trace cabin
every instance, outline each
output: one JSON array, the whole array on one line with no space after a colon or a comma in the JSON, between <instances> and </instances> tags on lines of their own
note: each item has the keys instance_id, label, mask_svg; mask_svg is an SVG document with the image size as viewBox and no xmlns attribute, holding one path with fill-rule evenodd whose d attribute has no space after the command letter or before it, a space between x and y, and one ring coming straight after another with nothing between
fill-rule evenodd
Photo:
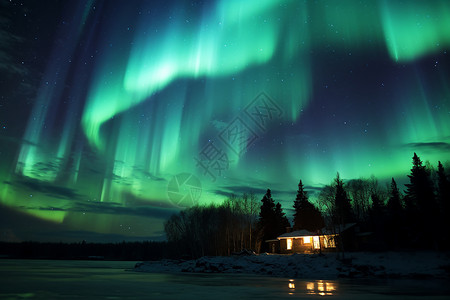
<instances>
[{"instance_id":1,"label":"cabin","mask_svg":"<svg viewBox=\"0 0 450 300\"><path fill-rule=\"evenodd\" d=\"M277 239L279 242L279 253L285 254L292 253L311 253L330 250L334 250L336 247L336 234L321 234L312 232L305 230L296 231L285 233L277 237Z\"/></svg>"},{"instance_id":2,"label":"cabin","mask_svg":"<svg viewBox=\"0 0 450 300\"><path fill-rule=\"evenodd\" d=\"M333 229L333 231L323 229L317 232L311 232L304 229L290 232L290 230L274 239L265 241L269 244L269 252L274 253L288 254L295 253L306 253L327 252L336 251L337 249L336 245L342 240L338 236L345 237L347 232L351 232L355 225L355 223L351 223Z\"/></svg>"}]
</instances>

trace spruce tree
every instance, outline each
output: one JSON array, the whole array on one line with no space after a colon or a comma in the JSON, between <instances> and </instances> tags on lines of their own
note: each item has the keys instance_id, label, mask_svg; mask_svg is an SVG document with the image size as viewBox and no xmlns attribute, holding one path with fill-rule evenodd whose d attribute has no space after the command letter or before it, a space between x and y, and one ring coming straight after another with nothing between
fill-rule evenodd
<instances>
[{"instance_id":1,"label":"spruce tree","mask_svg":"<svg viewBox=\"0 0 450 300\"><path fill-rule=\"evenodd\" d=\"M345 192L344 184L340 177L338 172L335 181L335 221L339 224L344 224L355 221L354 219L349 198L346 191Z\"/></svg>"},{"instance_id":2,"label":"spruce tree","mask_svg":"<svg viewBox=\"0 0 450 300\"><path fill-rule=\"evenodd\" d=\"M298 185L298 189L295 201L293 206L294 208L294 216L293 214L294 219L293 230L298 230L303 228L301 222L301 213L303 209L304 205L308 200L307 196L307 192L304 189L304 187L302 182L301 179Z\"/></svg>"},{"instance_id":3,"label":"spruce tree","mask_svg":"<svg viewBox=\"0 0 450 300\"><path fill-rule=\"evenodd\" d=\"M407 176L410 180L410 183L405 185L407 188L405 197L407 209L411 211L420 211L424 212L429 210L434 203L433 185L431 180L429 171L417 155L418 154L414 153L413 160L413 166L411 170L411 174Z\"/></svg>"},{"instance_id":4,"label":"spruce tree","mask_svg":"<svg viewBox=\"0 0 450 300\"><path fill-rule=\"evenodd\" d=\"M409 175L410 183L405 185L407 187L405 199L409 223L417 225L413 230L417 231L420 236L421 233L424 239L428 232L436 230L437 223L436 225L437 206L435 200L434 189L429 170L423 164L419 157L416 153L414 153L413 160L413 166L411 170L411 174Z\"/></svg>"},{"instance_id":5,"label":"spruce tree","mask_svg":"<svg viewBox=\"0 0 450 300\"><path fill-rule=\"evenodd\" d=\"M396 181L392 178L390 189L390 193L389 198L387 205L387 220L386 237L389 245L396 247L400 245L401 236L403 223L403 212L401 196L400 192L397 186Z\"/></svg>"},{"instance_id":6,"label":"spruce tree","mask_svg":"<svg viewBox=\"0 0 450 300\"><path fill-rule=\"evenodd\" d=\"M384 209L384 204L377 193L373 192L372 191L371 196L372 205L371 210L372 212L376 212L377 215L381 214Z\"/></svg>"},{"instance_id":7,"label":"spruce tree","mask_svg":"<svg viewBox=\"0 0 450 300\"><path fill-rule=\"evenodd\" d=\"M293 206L295 211L294 214L294 222L293 229L296 230L305 229L312 232L316 232L324 227L324 221L322 216L319 210L308 200L307 193L304 189L302 181L300 180L298 187L297 195Z\"/></svg>"},{"instance_id":8,"label":"spruce tree","mask_svg":"<svg viewBox=\"0 0 450 300\"><path fill-rule=\"evenodd\" d=\"M272 239L277 237L278 228L276 220L275 211L275 203L272 197L270 188L268 189L263 197L261 201L262 203L260 209L258 225L260 239L261 241L261 251L267 251L268 244L264 242L267 240Z\"/></svg>"},{"instance_id":9,"label":"spruce tree","mask_svg":"<svg viewBox=\"0 0 450 300\"><path fill-rule=\"evenodd\" d=\"M441 245L450 250L450 238L448 234L450 227L450 221L449 223L450 215L450 181L445 171L443 166L439 160L438 164L437 179L437 185L438 189L437 196L439 207L441 212L440 217L439 227L440 239Z\"/></svg>"},{"instance_id":10,"label":"spruce tree","mask_svg":"<svg viewBox=\"0 0 450 300\"><path fill-rule=\"evenodd\" d=\"M396 182L394 178L392 178L390 190L390 194L387 206L389 214L393 217L397 219L400 218L402 210L402 206L400 192L397 186Z\"/></svg>"},{"instance_id":11,"label":"spruce tree","mask_svg":"<svg viewBox=\"0 0 450 300\"><path fill-rule=\"evenodd\" d=\"M439 205L441 210L443 214L443 217L448 220L447 218L450 217L450 181L448 178L443 166L441 162L439 160L438 165L438 169L437 173L438 179L438 195Z\"/></svg>"},{"instance_id":12,"label":"spruce tree","mask_svg":"<svg viewBox=\"0 0 450 300\"><path fill-rule=\"evenodd\" d=\"M286 232L286 228L291 226L287 218L284 213L280 203L278 201L275 207L275 216L277 227L276 237Z\"/></svg>"},{"instance_id":13,"label":"spruce tree","mask_svg":"<svg viewBox=\"0 0 450 300\"><path fill-rule=\"evenodd\" d=\"M385 239L386 213L386 205L385 207L384 202L380 197L380 196L376 191L372 190L371 195L372 207L369 209L370 223L371 230L374 234L374 238L378 241L376 245L378 249L382 249L386 246L381 242Z\"/></svg>"},{"instance_id":14,"label":"spruce tree","mask_svg":"<svg viewBox=\"0 0 450 300\"><path fill-rule=\"evenodd\" d=\"M260 219L260 223L267 224L273 221L274 212L275 206L274 200L272 198L270 189L268 189L263 197L261 201L262 203L260 213L259 215Z\"/></svg>"},{"instance_id":15,"label":"spruce tree","mask_svg":"<svg viewBox=\"0 0 450 300\"><path fill-rule=\"evenodd\" d=\"M373 231L378 232L381 230L380 225L384 223L383 222L385 217L385 210L386 208L383 201L381 199L379 195L374 191L372 191L371 196L372 205L369 211L370 219L371 223L373 227Z\"/></svg>"}]
</instances>

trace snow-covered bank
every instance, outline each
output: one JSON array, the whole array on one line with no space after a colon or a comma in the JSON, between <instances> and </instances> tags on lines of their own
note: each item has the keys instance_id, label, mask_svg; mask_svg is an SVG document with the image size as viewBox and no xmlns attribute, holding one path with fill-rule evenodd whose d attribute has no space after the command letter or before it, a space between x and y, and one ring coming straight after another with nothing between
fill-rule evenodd
<instances>
[{"instance_id":1,"label":"snow-covered bank","mask_svg":"<svg viewBox=\"0 0 450 300\"><path fill-rule=\"evenodd\" d=\"M337 259L337 253L328 253L323 255L309 254L277 255L269 255L265 254L244 256L216 257L204 257L194 260L166 260L138 263L134 270L140 272L164 273L170 272L223 273L241 273L296 278L327 279L332 279L340 277L380 277L403 278L448 278L450 274L450 253L420 252L393 252L371 253L355 252L357 253L346 253L345 260Z\"/></svg>"}]
</instances>

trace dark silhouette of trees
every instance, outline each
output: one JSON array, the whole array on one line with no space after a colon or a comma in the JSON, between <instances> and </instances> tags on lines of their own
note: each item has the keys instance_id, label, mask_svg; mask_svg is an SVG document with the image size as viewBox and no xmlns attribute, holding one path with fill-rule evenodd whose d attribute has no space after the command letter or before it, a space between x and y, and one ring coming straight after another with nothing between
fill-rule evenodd
<instances>
[{"instance_id":1,"label":"dark silhouette of trees","mask_svg":"<svg viewBox=\"0 0 450 300\"><path fill-rule=\"evenodd\" d=\"M416 153L414 153L413 160L413 166L411 170L411 174L407 176L410 180L410 183L405 185L407 188L405 197L406 207L407 209L412 211L423 210L428 211L433 204L434 200L433 185L430 176L430 172L419 158Z\"/></svg>"},{"instance_id":2,"label":"dark silhouette of trees","mask_svg":"<svg viewBox=\"0 0 450 300\"><path fill-rule=\"evenodd\" d=\"M335 205L335 220L336 220L335 224L344 224L349 223L354 221L354 219L351 205L350 200L344 187L344 183L340 178L339 172L335 179L335 199L334 197Z\"/></svg>"},{"instance_id":3,"label":"dark silhouette of trees","mask_svg":"<svg viewBox=\"0 0 450 300\"><path fill-rule=\"evenodd\" d=\"M374 189L371 193L371 207L369 208L368 219L364 221L367 223L367 230L373 233L373 238L377 241L372 243L373 249L377 250L386 249L386 234L387 226L386 227L387 218L386 217L387 207L385 203L385 194L378 191Z\"/></svg>"},{"instance_id":4,"label":"dark silhouette of trees","mask_svg":"<svg viewBox=\"0 0 450 300\"><path fill-rule=\"evenodd\" d=\"M402 201L402 197L396 182L394 178L392 178L389 193L389 197L387 205L387 220L385 229L387 242L390 246L396 248L400 246L400 242L407 243L405 240L406 237L401 237L404 232L403 228L404 226L404 217Z\"/></svg>"},{"instance_id":5,"label":"dark silhouette of trees","mask_svg":"<svg viewBox=\"0 0 450 300\"><path fill-rule=\"evenodd\" d=\"M389 199L387 204L388 212L392 219L400 220L402 216L402 209L403 211L402 200L401 195L394 178L392 178L390 189L390 194Z\"/></svg>"},{"instance_id":6,"label":"dark silhouette of trees","mask_svg":"<svg viewBox=\"0 0 450 300\"><path fill-rule=\"evenodd\" d=\"M334 219L335 203L334 199L335 195L335 186L332 184L328 184L330 185L325 185L321 190L319 194L317 199L319 207L325 220L326 225L329 227L335 221Z\"/></svg>"},{"instance_id":7,"label":"dark silhouette of trees","mask_svg":"<svg viewBox=\"0 0 450 300\"><path fill-rule=\"evenodd\" d=\"M268 189L266 193L261 200L262 204L260 208L259 219L258 223L259 239L261 242L261 250L266 250L266 246L264 241L275 238L277 233L278 229L274 226L276 222L275 219L275 204L272 198L270 189Z\"/></svg>"},{"instance_id":8,"label":"dark silhouette of trees","mask_svg":"<svg viewBox=\"0 0 450 300\"><path fill-rule=\"evenodd\" d=\"M372 219L378 219L382 217L383 217L385 209L385 204L380 197L380 195L375 192L372 192L370 197L372 204L370 208L369 209L369 215L370 213Z\"/></svg>"},{"instance_id":9,"label":"dark silhouette of trees","mask_svg":"<svg viewBox=\"0 0 450 300\"><path fill-rule=\"evenodd\" d=\"M97 243L90 243L84 241L77 243L58 243L34 242L29 241L25 242L12 243L4 242L0 242L0 256L7 257L13 259L54 259L77 260L128 260L132 261L143 260L158 260L164 258L175 258L174 248L172 244L167 242L144 241L140 242Z\"/></svg>"},{"instance_id":10,"label":"dark silhouette of trees","mask_svg":"<svg viewBox=\"0 0 450 300\"><path fill-rule=\"evenodd\" d=\"M360 178L361 179L356 179L348 181L346 185L347 191L348 189L348 194L351 199L352 206L354 215L356 220L360 221L364 221L368 216L370 205L370 200L372 192L371 182L368 180Z\"/></svg>"},{"instance_id":11,"label":"dark silhouette of trees","mask_svg":"<svg viewBox=\"0 0 450 300\"><path fill-rule=\"evenodd\" d=\"M298 187L297 195L293 206L295 211L294 214L294 219L293 230L305 229L312 232L315 232L321 229L325 226L324 220L320 211L313 204L309 202L308 198L307 193L304 189L302 181L300 180Z\"/></svg>"},{"instance_id":12,"label":"dark silhouette of trees","mask_svg":"<svg viewBox=\"0 0 450 300\"><path fill-rule=\"evenodd\" d=\"M245 194L241 197L232 196L220 205L196 206L186 209L177 214L172 215L165 223L165 230L168 241L176 246L179 256L198 257L208 255L229 255L233 252L239 251L243 249L256 249L255 229L257 220L257 208L258 204L253 194L249 195Z\"/></svg>"},{"instance_id":13,"label":"dark silhouette of trees","mask_svg":"<svg viewBox=\"0 0 450 300\"><path fill-rule=\"evenodd\" d=\"M438 165L437 178L438 182L437 187L437 196L440 208L444 215L444 218L450 217L450 180L449 180L447 175L441 162L439 160Z\"/></svg>"},{"instance_id":14,"label":"dark silhouette of trees","mask_svg":"<svg viewBox=\"0 0 450 300\"><path fill-rule=\"evenodd\" d=\"M411 171L404 196L393 177L387 188L379 188L376 178L349 180L345 184L338 173L332 183L323 187L317 199L319 209L310 202L301 179L294 204L293 226L294 230L304 229L314 232L324 227L339 234L346 224L356 222L364 240L371 240L369 249L430 248L450 247L449 229L450 207L450 181L443 164L439 161L436 172L428 162L425 166L418 155L414 153ZM232 196L219 206L194 207L187 209L172 217L167 221L165 228L170 245L178 245L178 254L187 254L193 257L205 255L226 255L245 248L266 251L268 246L264 241L273 239L283 233L290 225L280 203L273 199L269 188L259 203L254 195ZM343 251L343 240L337 240L338 248ZM350 242L354 247L362 244Z\"/></svg>"},{"instance_id":15,"label":"dark silhouette of trees","mask_svg":"<svg viewBox=\"0 0 450 300\"><path fill-rule=\"evenodd\" d=\"M276 236L272 237L273 238L285 232L287 228L291 226L289 222L287 217L285 215L281 206L280 202L277 202L276 206L275 207L275 217L277 229L277 233Z\"/></svg>"},{"instance_id":16,"label":"dark silhouette of trees","mask_svg":"<svg viewBox=\"0 0 450 300\"><path fill-rule=\"evenodd\" d=\"M450 236L449 238L450 224L449 220L450 218L450 181L441 162L439 160L438 164L437 179L437 197L439 209L441 213L440 216L440 220L441 220L439 228L442 246L446 248L450 248Z\"/></svg>"},{"instance_id":17,"label":"dark silhouette of trees","mask_svg":"<svg viewBox=\"0 0 450 300\"><path fill-rule=\"evenodd\" d=\"M262 203L260 209L258 225L259 239L261 247L260 248L261 251L268 251L268 245L264 242L267 240L273 239L286 231L286 227L290 227L289 222L282 210L280 203L275 204L271 194L271 190L269 188L261 201Z\"/></svg>"},{"instance_id":18,"label":"dark silhouette of trees","mask_svg":"<svg viewBox=\"0 0 450 300\"><path fill-rule=\"evenodd\" d=\"M410 183L405 185L407 188L405 198L407 218L408 218L408 223L416 233L415 241L419 244L429 243L430 235L435 237L436 230L438 225L436 216L438 215L437 207L435 199L433 183L430 175L430 170L425 166L416 153L414 153L413 160L413 165L410 176L408 175Z\"/></svg>"}]
</instances>

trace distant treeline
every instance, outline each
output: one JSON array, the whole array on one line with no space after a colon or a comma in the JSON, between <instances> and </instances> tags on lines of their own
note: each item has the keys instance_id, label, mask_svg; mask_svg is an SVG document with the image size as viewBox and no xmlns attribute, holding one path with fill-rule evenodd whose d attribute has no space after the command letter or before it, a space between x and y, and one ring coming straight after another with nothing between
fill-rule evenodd
<instances>
[{"instance_id":1,"label":"distant treeline","mask_svg":"<svg viewBox=\"0 0 450 300\"><path fill-rule=\"evenodd\" d=\"M381 187L375 177L343 181L338 173L332 183L323 187L315 203L310 200L300 179L296 197L293 201L294 215L292 226L287 219L279 202L274 201L270 188L259 202L254 194L244 194L240 197L232 196L220 205L194 206L174 215L165 223L165 231L169 242L174 244L178 255L197 257L205 255L229 255L233 252L238 252L243 249L250 249L259 252L268 251L268 240L275 239L289 227L295 230L305 229L318 234L325 227L327 231L335 232L335 228L342 228L344 224L357 223L360 238L364 237L364 244L360 243L352 248L362 250L431 249L435 250L450 249L450 176L439 161L436 169L429 164L423 164L418 155L414 153L408 182L403 193L393 177L389 187ZM341 242L339 247L342 251L345 246ZM360 239L355 236L354 240Z\"/></svg>"},{"instance_id":2,"label":"distant treeline","mask_svg":"<svg viewBox=\"0 0 450 300\"><path fill-rule=\"evenodd\" d=\"M175 258L176 254L174 250L174 246L167 242L161 242L146 241L142 242L99 243L88 243L84 242L76 243L52 243L30 242L20 242L16 243L8 242L0 242L0 258L37 259L86 260L157 260L165 258Z\"/></svg>"}]
</instances>

